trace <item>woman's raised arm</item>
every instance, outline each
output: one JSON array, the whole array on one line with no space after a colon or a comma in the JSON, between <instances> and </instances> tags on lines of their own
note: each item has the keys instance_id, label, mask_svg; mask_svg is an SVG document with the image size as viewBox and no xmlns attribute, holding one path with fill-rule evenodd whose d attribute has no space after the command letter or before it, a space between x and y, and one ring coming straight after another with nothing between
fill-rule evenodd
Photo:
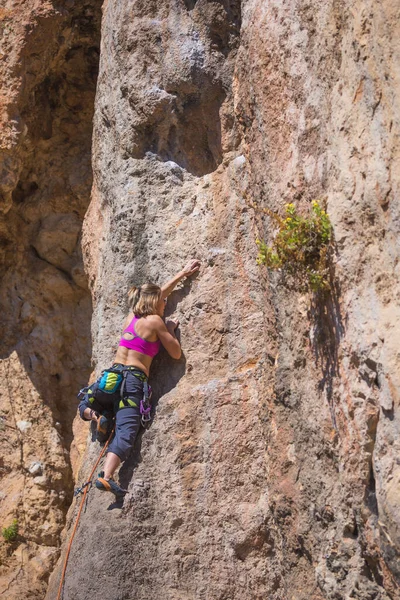
<instances>
[{"instance_id":1,"label":"woman's raised arm","mask_svg":"<svg viewBox=\"0 0 400 600\"><path fill-rule=\"evenodd\" d=\"M171 293L176 286L183 278L188 277L192 275L199 270L200 266L200 261L196 259L191 259L179 273L169 281L161 287L162 293L162 297L165 298Z\"/></svg>"}]
</instances>

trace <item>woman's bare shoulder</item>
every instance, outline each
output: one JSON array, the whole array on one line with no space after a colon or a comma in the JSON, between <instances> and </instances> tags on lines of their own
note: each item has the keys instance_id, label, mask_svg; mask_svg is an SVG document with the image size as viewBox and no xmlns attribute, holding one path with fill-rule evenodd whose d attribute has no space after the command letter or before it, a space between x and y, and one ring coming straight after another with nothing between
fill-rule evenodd
<instances>
[{"instance_id":1,"label":"woman's bare shoulder","mask_svg":"<svg viewBox=\"0 0 400 600\"><path fill-rule=\"evenodd\" d=\"M145 319L148 324L155 328L159 328L160 326L164 324L164 322L162 318L158 315L148 315Z\"/></svg>"}]
</instances>

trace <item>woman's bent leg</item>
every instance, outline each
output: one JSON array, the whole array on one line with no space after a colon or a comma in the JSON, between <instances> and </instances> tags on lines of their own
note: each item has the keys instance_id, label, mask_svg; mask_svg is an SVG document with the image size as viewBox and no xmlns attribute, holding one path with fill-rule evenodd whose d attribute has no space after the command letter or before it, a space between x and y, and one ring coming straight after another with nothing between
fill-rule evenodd
<instances>
[{"instance_id":1,"label":"woman's bent leg","mask_svg":"<svg viewBox=\"0 0 400 600\"><path fill-rule=\"evenodd\" d=\"M90 386L87 390L79 404L78 409L81 418L86 421L96 420L91 412L92 410L100 415L112 416L114 412L114 404L115 400L114 395L103 393L98 388L98 380Z\"/></svg>"},{"instance_id":2,"label":"woman's bent leg","mask_svg":"<svg viewBox=\"0 0 400 600\"><path fill-rule=\"evenodd\" d=\"M140 425L141 418L139 407L129 407L118 410L116 414L115 435L113 440L110 444L105 463L104 471L106 479L112 477L120 462L126 460L134 444Z\"/></svg>"},{"instance_id":3,"label":"woman's bent leg","mask_svg":"<svg viewBox=\"0 0 400 600\"><path fill-rule=\"evenodd\" d=\"M108 452L106 456L106 458L104 468L104 477L107 481L108 480L113 477L113 475L116 470L119 466L121 462L121 460L118 455L112 452Z\"/></svg>"}]
</instances>

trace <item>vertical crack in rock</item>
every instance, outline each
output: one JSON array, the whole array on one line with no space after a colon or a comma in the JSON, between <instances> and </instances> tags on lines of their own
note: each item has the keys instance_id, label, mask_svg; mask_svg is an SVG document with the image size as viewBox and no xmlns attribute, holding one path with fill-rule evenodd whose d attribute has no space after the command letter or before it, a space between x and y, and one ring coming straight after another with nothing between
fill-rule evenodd
<instances>
[{"instance_id":1,"label":"vertical crack in rock","mask_svg":"<svg viewBox=\"0 0 400 600\"><path fill-rule=\"evenodd\" d=\"M27 6L0 9L1 96L0 171L0 254L1 262L0 323L2 334L0 365L3 388L9 392L1 395L0 412L3 451L0 527L8 526L14 517L18 520L19 534L15 542L1 545L0 593L6 593L8 599L43 598L50 572L59 554L60 535L72 494L71 460L77 462L76 442L70 459L73 420L76 413L76 392L90 374L91 344L90 332L91 300L83 267L80 245L82 222L88 205L92 181L91 160L92 119L99 58L100 2L93 0L81 3L69 2L58 4L34 2Z\"/></svg>"}]
</instances>

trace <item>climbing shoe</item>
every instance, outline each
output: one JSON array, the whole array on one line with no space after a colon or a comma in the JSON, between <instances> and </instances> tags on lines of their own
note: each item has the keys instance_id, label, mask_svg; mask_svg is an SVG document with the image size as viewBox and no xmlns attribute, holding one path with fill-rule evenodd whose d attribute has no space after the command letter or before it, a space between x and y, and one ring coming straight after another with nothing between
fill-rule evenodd
<instances>
[{"instance_id":1,"label":"climbing shoe","mask_svg":"<svg viewBox=\"0 0 400 600\"><path fill-rule=\"evenodd\" d=\"M101 414L97 421L97 440L101 443L106 442L111 432L112 426L112 420Z\"/></svg>"},{"instance_id":2,"label":"climbing shoe","mask_svg":"<svg viewBox=\"0 0 400 600\"><path fill-rule=\"evenodd\" d=\"M106 480L104 477L104 471L98 472L98 477L95 482L96 488L102 491L107 491L113 493L117 499L122 499L128 492L128 490L125 490L118 485L113 479Z\"/></svg>"}]
</instances>

